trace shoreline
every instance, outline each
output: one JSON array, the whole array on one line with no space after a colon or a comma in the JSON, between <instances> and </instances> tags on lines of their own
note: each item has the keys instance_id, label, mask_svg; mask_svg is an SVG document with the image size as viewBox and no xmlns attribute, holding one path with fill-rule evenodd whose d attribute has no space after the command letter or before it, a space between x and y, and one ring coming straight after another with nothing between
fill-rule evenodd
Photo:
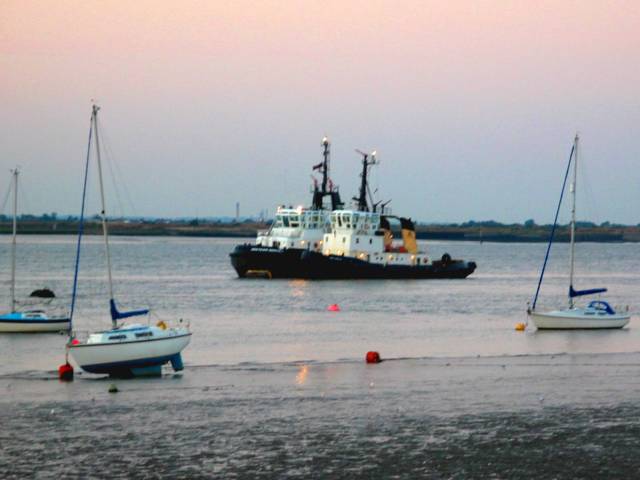
<instances>
[{"instance_id":1,"label":"shoreline","mask_svg":"<svg viewBox=\"0 0 640 480\"><path fill-rule=\"evenodd\" d=\"M259 230L267 230L270 225L266 223L254 222L231 223L191 222L132 222L114 221L109 224L110 234L116 236L168 236L218 238L254 238ZM508 243L548 243L551 226L538 226L528 227L521 225L482 226L426 225L418 224L416 228L416 239L423 240L469 241ZM640 226L591 226L577 229L576 242L617 243L640 243ZM77 221L20 221L18 229L19 235L76 235L78 226ZM554 242L568 244L570 237L568 226L562 226L557 229ZM91 221L85 223L84 233L88 235L101 235L101 226L99 222ZM11 222L0 222L0 235L11 235Z\"/></svg>"}]
</instances>

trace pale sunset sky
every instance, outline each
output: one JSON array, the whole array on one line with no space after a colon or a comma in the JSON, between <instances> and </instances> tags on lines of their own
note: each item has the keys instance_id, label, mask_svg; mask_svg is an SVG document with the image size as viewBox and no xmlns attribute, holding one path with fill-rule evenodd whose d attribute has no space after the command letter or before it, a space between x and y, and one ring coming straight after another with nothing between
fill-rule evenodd
<instances>
[{"instance_id":1,"label":"pale sunset sky","mask_svg":"<svg viewBox=\"0 0 640 480\"><path fill-rule=\"evenodd\" d=\"M577 130L582 135L578 217L598 221L640 224L640 1L630 1L170 1L56 1L0 0L0 200L4 197L13 165L22 168L23 212L77 214L80 208L81 180L92 98L102 107L100 121L121 192L107 191L112 214L163 216L233 216L237 200L245 216L283 204L310 204L311 166L321 160L320 142L325 133L332 141L332 177L346 199L355 194L360 166L354 149L377 150L381 161L371 179L382 200L392 199L393 212L429 222L480 220L551 222L571 144ZM90 211L97 211L97 191L93 175Z\"/></svg>"}]
</instances>

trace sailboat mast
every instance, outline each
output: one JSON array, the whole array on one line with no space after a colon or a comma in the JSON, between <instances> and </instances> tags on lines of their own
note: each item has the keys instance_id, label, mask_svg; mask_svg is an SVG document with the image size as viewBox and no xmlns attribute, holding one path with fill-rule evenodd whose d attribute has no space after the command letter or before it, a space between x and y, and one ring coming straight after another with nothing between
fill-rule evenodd
<instances>
[{"instance_id":1,"label":"sailboat mast","mask_svg":"<svg viewBox=\"0 0 640 480\"><path fill-rule=\"evenodd\" d=\"M11 258L11 312L15 312L16 298L15 292L16 270L16 265L17 221L18 178L19 172L17 166L13 171L13 212L12 235Z\"/></svg>"},{"instance_id":2,"label":"sailboat mast","mask_svg":"<svg viewBox=\"0 0 640 480\"><path fill-rule=\"evenodd\" d=\"M575 267L575 240L576 218L576 193L577 179L578 157L578 149L579 137L577 133L574 142L574 163L573 182L571 186L572 198L571 224L570 241L570 290L573 290L574 273ZM573 297L570 294L569 299L569 307L573 309L574 305Z\"/></svg>"},{"instance_id":3,"label":"sailboat mast","mask_svg":"<svg viewBox=\"0 0 640 480\"><path fill-rule=\"evenodd\" d=\"M93 107L93 117L95 137L96 152L98 168L98 172L102 207L101 217L105 247L105 252L107 264L108 283L110 300L114 299L113 290L113 286L111 268L111 264L108 231L106 212L106 208L101 161L97 116L99 107L95 105ZM117 327L117 323L115 319L112 320L114 328Z\"/></svg>"}]
</instances>

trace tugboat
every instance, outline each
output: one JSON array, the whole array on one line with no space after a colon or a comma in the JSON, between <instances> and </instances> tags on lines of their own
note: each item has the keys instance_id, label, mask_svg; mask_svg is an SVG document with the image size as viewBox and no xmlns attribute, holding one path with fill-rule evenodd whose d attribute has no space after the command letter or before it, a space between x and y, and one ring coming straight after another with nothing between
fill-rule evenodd
<instances>
[{"instance_id":1,"label":"tugboat","mask_svg":"<svg viewBox=\"0 0 640 480\"><path fill-rule=\"evenodd\" d=\"M255 244L238 245L230 254L231 262L239 277L288 278L299 278L303 276L300 260L301 254L306 251L322 251L323 236L328 225L330 211L343 208L338 189L333 184L329 176L330 156L330 143L327 137L322 139L323 161L313 166L313 171L319 171L323 177L320 183L314 178L312 205L309 209L302 206L296 208L281 206L277 208L276 217L269 230L258 232ZM326 198L330 199L326 206Z\"/></svg>"},{"instance_id":2,"label":"tugboat","mask_svg":"<svg viewBox=\"0 0 640 480\"><path fill-rule=\"evenodd\" d=\"M304 251L301 256L300 278L313 279L442 279L465 278L475 271L476 263L472 261L456 260L446 253L438 260L430 259L426 253L418 250L414 223L408 218L399 217L384 213L387 205L373 202L367 181L368 168L376 164L375 152L369 154L359 151L362 156L362 169L359 196L352 199L358 203L355 210L333 210L330 216L330 231L324 235L321 250L312 250ZM392 222L400 224L402 242L394 242L391 226ZM371 204L367 200L368 194Z\"/></svg>"}]
</instances>

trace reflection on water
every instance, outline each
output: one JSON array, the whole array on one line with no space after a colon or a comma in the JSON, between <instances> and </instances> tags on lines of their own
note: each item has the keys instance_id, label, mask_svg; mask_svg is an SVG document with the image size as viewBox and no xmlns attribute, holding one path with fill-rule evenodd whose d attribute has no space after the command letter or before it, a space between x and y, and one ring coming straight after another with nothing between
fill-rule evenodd
<instances>
[{"instance_id":1,"label":"reflection on water","mask_svg":"<svg viewBox=\"0 0 640 480\"><path fill-rule=\"evenodd\" d=\"M308 365L301 365L298 372L296 376L296 384L298 385L302 385L306 382L309 369Z\"/></svg>"}]
</instances>

